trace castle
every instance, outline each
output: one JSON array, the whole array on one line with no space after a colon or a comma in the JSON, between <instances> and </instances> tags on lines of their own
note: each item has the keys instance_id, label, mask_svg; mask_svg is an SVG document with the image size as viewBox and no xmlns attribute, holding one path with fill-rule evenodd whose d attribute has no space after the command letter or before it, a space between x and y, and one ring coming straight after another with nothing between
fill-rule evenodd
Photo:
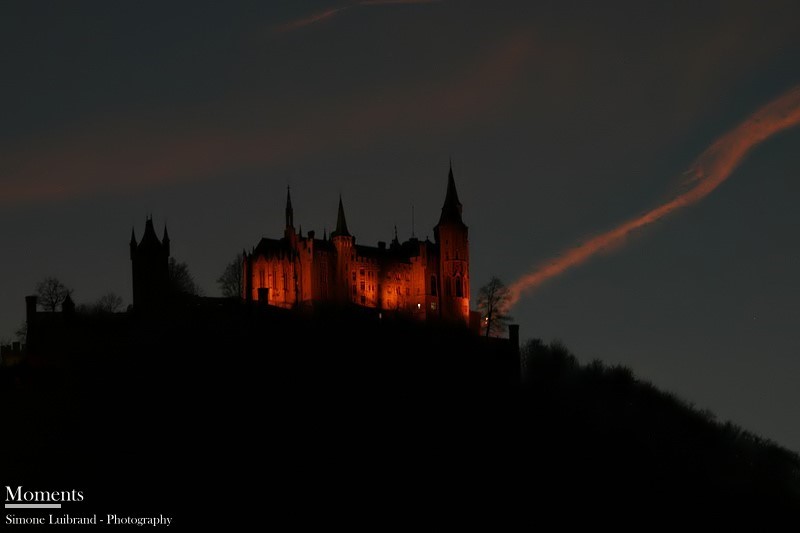
<instances>
[{"instance_id":1,"label":"castle","mask_svg":"<svg viewBox=\"0 0 800 533\"><path fill-rule=\"evenodd\" d=\"M348 228L343 204L340 196L335 231L319 240L312 230L305 236L295 230L291 193L287 191L284 237L279 239L262 238L250 253L244 252L242 298L248 301L266 300L269 305L285 308L321 303L352 304L381 311L392 311L424 320L436 319L468 325L470 320L470 293L468 229L462 218L462 205L459 200L451 165L448 176L445 198L438 223L434 229L435 242L423 241L413 237L401 244L396 235L389 245L380 241L377 247L358 244Z\"/></svg>"},{"instance_id":2,"label":"castle","mask_svg":"<svg viewBox=\"0 0 800 533\"><path fill-rule=\"evenodd\" d=\"M477 327L480 317L470 313L470 290L468 229L462 218L462 205L459 200L451 165L449 170L445 197L438 223L434 229L435 242L413 238L401 243L396 236L390 243L381 242L375 247L358 244L348 228L343 203L340 196L335 231L318 239L313 230L304 235L295 229L291 195L287 190L284 236L278 239L264 238L249 252L243 252L241 300L286 309L324 305L355 306L427 320L438 320ZM148 217L143 237L138 243L132 229L130 246L133 280L133 304L137 311L156 312L164 307L168 293L170 241L166 226L161 240L156 234L152 219Z\"/></svg>"}]
</instances>

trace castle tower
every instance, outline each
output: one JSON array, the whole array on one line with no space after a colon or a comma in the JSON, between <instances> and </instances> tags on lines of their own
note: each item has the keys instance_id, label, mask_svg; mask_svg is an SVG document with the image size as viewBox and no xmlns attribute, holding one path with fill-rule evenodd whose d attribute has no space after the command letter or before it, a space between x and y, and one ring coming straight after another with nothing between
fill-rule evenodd
<instances>
[{"instance_id":1,"label":"castle tower","mask_svg":"<svg viewBox=\"0 0 800 533\"><path fill-rule=\"evenodd\" d=\"M354 242L354 238L348 231L342 199L340 194L338 209L336 229L331 234L331 239L337 252L336 269L336 292L335 296L338 301L342 303L352 301L353 297L352 295L355 288L355 281L351 281L348 277L351 269L351 258L353 254Z\"/></svg>"},{"instance_id":2,"label":"castle tower","mask_svg":"<svg viewBox=\"0 0 800 533\"><path fill-rule=\"evenodd\" d=\"M133 306L135 310L142 312L151 312L163 307L167 298L169 282L168 260L170 253L170 241L165 224L163 240L159 240L154 229L152 218L147 218L144 235L137 245L134 230L132 230L129 246L132 265Z\"/></svg>"},{"instance_id":3,"label":"castle tower","mask_svg":"<svg viewBox=\"0 0 800 533\"><path fill-rule=\"evenodd\" d=\"M295 232L294 226L293 215L293 210L290 193L290 189L287 185L287 197L285 211L285 236L287 239L291 239Z\"/></svg>"},{"instance_id":4,"label":"castle tower","mask_svg":"<svg viewBox=\"0 0 800 533\"><path fill-rule=\"evenodd\" d=\"M469 255L468 228L462 220L462 205L459 201L451 163L448 176L446 194L439 221L434 230L435 239L439 250L439 260L438 277L441 317L446 320L463 322L468 325L469 317L469 301L470 295L469 272Z\"/></svg>"}]
</instances>

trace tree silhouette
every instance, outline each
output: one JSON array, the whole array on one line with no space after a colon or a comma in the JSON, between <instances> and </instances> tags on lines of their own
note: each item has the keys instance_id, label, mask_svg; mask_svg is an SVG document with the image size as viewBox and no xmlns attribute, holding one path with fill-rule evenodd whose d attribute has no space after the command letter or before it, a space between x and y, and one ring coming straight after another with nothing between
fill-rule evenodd
<instances>
[{"instance_id":1,"label":"tree silhouette","mask_svg":"<svg viewBox=\"0 0 800 533\"><path fill-rule=\"evenodd\" d=\"M20 325L15 332L15 338L23 344L27 342L27 321L23 321Z\"/></svg>"},{"instance_id":2,"label":"tree silhouette","mask_svg":"<svg viewBox=\"0 0 800 533\"><path fill-rule=\"evenodd\" d=\"M200 290L189 271L188 266L185 262L177 262L174 257L170 257L168 266L169 284L170 292L178 294L198 295Z\"/></svg>"},{"instance_id":3,"label":"tree silhouette","mask_svg":"<svg viewBox=\"0 0 800 533\"><path fill-rule=\"evenodd\" d=\"M66 299L73 291L67 288L61 281L54 277L48 277L37 284L36 288L39 304L47 311L54 312L63 304Z\"/></svg>"},{"instance_id":4,"label":"tree silhouette","mask_svg":"<svg viewBox=\"0 0 800 533\"><path fill-rule=\"evenodd\" d=\"M217 280L219 286L223 296L231 298L237 297L241 297L243 286L242 258L238 254L225 268L223 272Z\"/></svg>"},{"instance_id":5,"label":"tree silhouette","mask_svg":"<svg viewBox=\"0 0 800 533\"><path fill-rule=\"evenodd\" d=\"M101 313L114 313L119 311L123 304L123 298L113 292L108 292L100 297L94 305L94 311Z\"/></svg>"},{"instance_id":6,"label":"tree silhouette","mask_svg":"<svg viewBox=\"0 0 800 533\"><path fill-rule=\"evenodd\" d=\"M509 308L510 298L510 294L509 290L498 277L492 276L489 282L479 289L477 308L481 313L482 321L481 325L485 330L485 336L500 336L506 329L507 323L512 320L511 316L507 314Z\"/></svg>"}]
</instances>

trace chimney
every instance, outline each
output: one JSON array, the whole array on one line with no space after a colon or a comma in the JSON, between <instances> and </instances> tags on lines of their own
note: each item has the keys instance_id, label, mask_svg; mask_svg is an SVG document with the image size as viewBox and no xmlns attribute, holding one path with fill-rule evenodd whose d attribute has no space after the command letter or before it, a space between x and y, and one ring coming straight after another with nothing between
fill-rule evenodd
<instances>
[{"instance_id":1,"label":"chimney","mask_svg":"<svg viewBox=\"0 0 800 533\"><path fill-rule=\"evenodd\" d=\"M25 297L26 303L26 319L28 323L28 327L30 328L31 324L35 319L37 306L37 296L34 295Z\"/></svg>"},{"instance_id":2,"label":"chimney","mask_svg":"<svg viewBox=\"0 0 800 533\"><path fill-rule=\"evenodd\" d=\"M519 353L519 347L520 349L519 340L519 324L509 324L508 326L509 336L509 340L512 346L516 353Z\"/></svg>"},{"instance_id":3,"label":"chimney","mask_svg":"<svg viewBox=\"0 0 800 533\"><path fill-rule=\"evenodd\" d=\"M516 355L516 364L515 362L516 369L514 370L515 380L518 382L525 379L526 369L523 368L523 362L520 349L519 338L519 324L508 324L509 337L509 341L514 354Z\"/></svg>"},{"instance_id":4,"label":"chimney","mask_svg":"<svg viewBox=\"0 0 800 533\"><path fill-rule=\"evenodd\" d=\"M29 352L35 348L36 334L37 333L36 328L37 304L37 295L25 296L26 306L26 325L27 329L26 334L26 344L27 342Z\"/></svg>"}]
</instances>

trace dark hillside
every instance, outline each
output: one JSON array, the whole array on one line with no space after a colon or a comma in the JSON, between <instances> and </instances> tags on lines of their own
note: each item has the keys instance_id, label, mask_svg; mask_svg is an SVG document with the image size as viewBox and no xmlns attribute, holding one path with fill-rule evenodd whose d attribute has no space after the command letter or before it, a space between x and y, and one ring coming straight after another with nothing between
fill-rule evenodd
<instances>
[{"instance_id":1,"label":"dark hillside","mask_svg":"<svg viewBox=\"0 0 800 533\"><path fill-rule=\"evenodd\" d=\"M520 385L517 353L507 341L478 338L462 330L324 311L312 317L248 308L205 310L189 308L176 319L153 322L130 318L102 323L102 335L86 323L79 340L21 367L2 370L3 476L9 484L82 487L96 512L118 511L172 513L181 523L218 521L228 528L256 520L289 520L296 526L345 524L351 528L459 529L485 522L494 530L531 522L558 510L617 507L678 511L717 509L796 511L800 509L800 461L796 455L733 426L723 425L633 377L628 370L593 364L582 368L564 348L533 341L523 347L525 371Z\"/></svg>"}]
</instances>

